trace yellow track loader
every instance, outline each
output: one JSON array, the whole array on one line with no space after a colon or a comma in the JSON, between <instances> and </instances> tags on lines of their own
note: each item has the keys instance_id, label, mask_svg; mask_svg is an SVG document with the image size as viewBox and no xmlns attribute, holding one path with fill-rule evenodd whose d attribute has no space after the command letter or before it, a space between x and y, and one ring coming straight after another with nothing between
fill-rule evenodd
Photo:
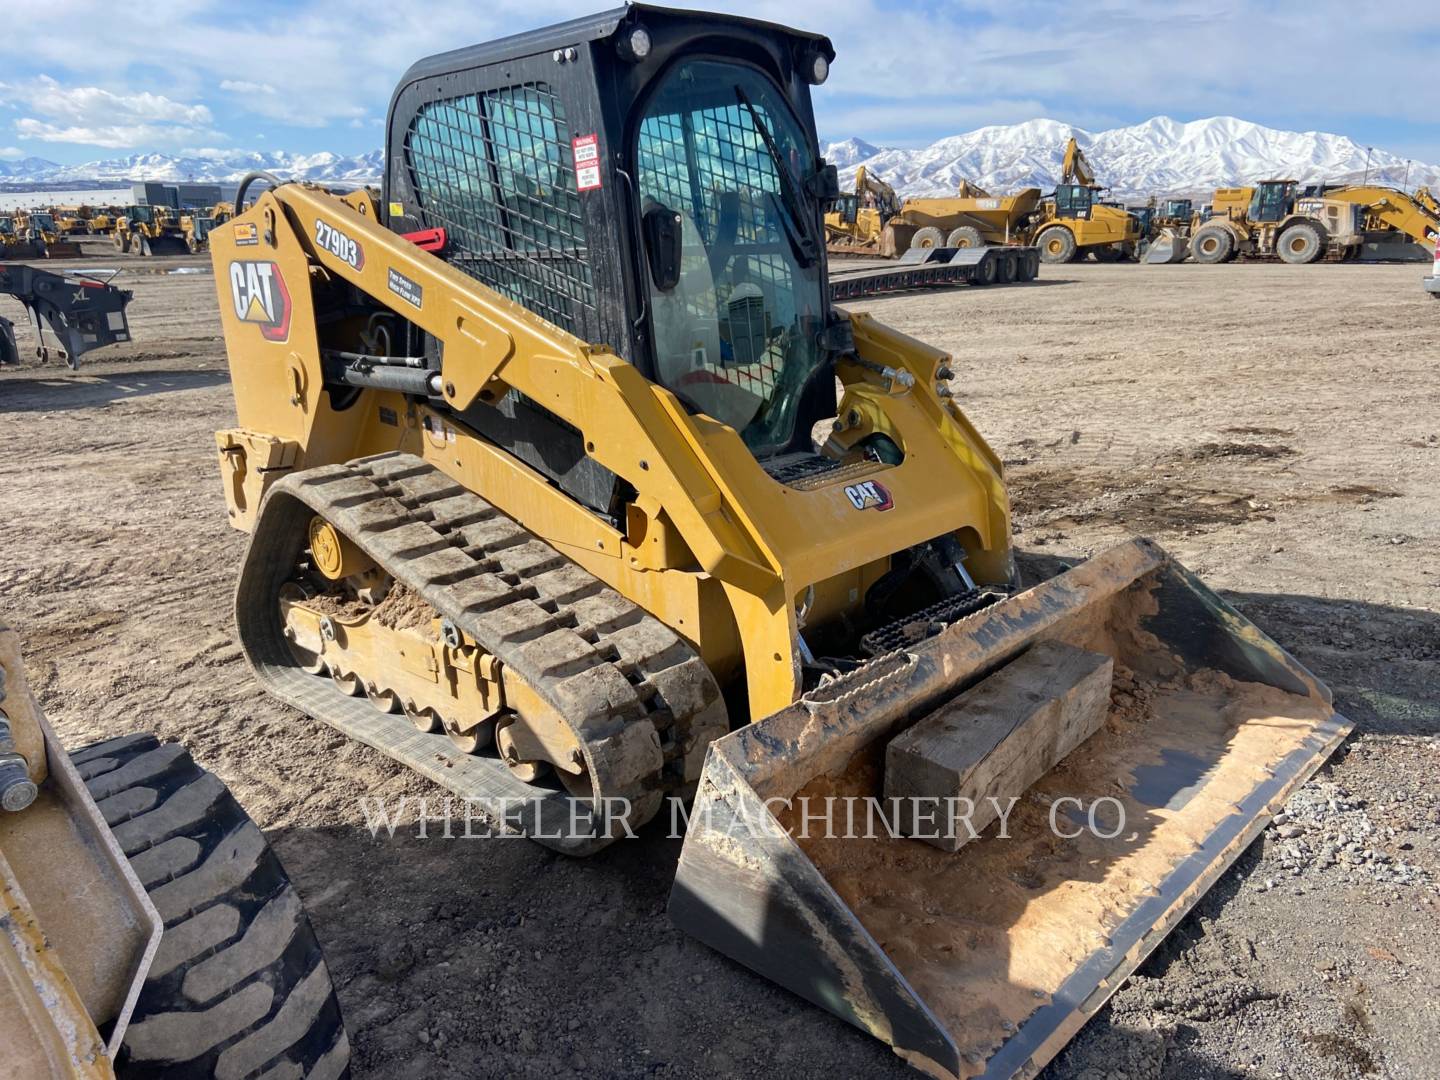
<instances>
[{"instance_id":1,"label":"yellow track loader","mask_svg":"<svg viewBox=\"0 0 1440 1080\"><path fill-rule=\"evenodd\" d=\"M115 738L66 754L30 690L15 632L0 623L0 1049L0 1075L10 1080L202 1080L228 1076L304 1076L312 1080L336 1080L346 1074L350 1050L324 960L295 890L260 832L217 777L199 768L184 748L143 734Z\"/></svg>"},{"instance_id":2,"label":"yellow track loader","mask_svg":"<svg viewBox=\"0 0 1440 1080\"><path fill-rule=\"evenodd\" d=\"M1017 578L1002 463L956 402L966 362L830 301L822 213L839 184L819 155L810 97L835 56L826 37L743 18L635 5L423 60L405 74L390 103L384 188L379 200L251 175L239 185L239 215L210 236L239 426L216 434L229 520L249 535L235 596L239 643L268 692L445 786L495 826L576 856L598 852L656 817L689 816L670 911L687 931L887 1042L920 1067L949 1076L1032 1074L1048 1060L1220 874L1347 732L1323 685L1152 543L1134 540L1031 586ZM962 798L1013 802L1007 840L991 826L956 851ZM945 829L927 838L922 808L944 807ZM856 811L849 825L824 813L828 793Z\"/></svg>"}]
</instances>

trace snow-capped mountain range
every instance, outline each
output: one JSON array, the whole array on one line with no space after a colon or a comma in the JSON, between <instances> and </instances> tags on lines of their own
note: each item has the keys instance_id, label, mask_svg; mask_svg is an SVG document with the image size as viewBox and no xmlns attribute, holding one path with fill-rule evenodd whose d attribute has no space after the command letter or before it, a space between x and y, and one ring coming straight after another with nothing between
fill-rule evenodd
<instances>
[{"instance_id":1,"label":"snow-capped mountain range","mask_svg":"<svg viewBox=\"0 0 1440 1080\"><path fill-rule=\"evenodd\" d=\"M922 149L884 148L853 138L827 144L823 155L841 169L842 188L849 189L849 172L862 163L906 197L950 194L963 178L995 193L1031 186L1049 190L1059 178L1066 143L1073 134L1101 183L1119 197L1195 194L1269 178L1292 178L1304 181L1358 182L1365 176L1367 149L1347 137L1319 132L1288 132L1227 116L1184 123L1157 116L1140 124L1095 133L1047 118L1006 126L991 126L940 140ZM1440 184L1440 165L1410 162L1401 157L1376 147L1370 154L1369 181L1392 185Z\"/></svg>"},{"instance_id":2,"label":"snow-capped mountain range","mask_svg":"<svg viewBox=\"0 0 1440 1080\"><path fill-rule=\"evenodd\" d=\"M378 149L358 156L343 156L332 153L292 154L287 152L215 151L189 157L156 153L142 154L65 166L34 157L8 162L0 159L0 181L10 185L29 182L41 184L156 181L161 182L236 182L249 171L262 170L293 178L319 181L378 182L383 166L383 151Z\"/></svg>"},{"instance_id":3,"label":"snow-capped mountain range","mask_svg":"<svg viewBox=\"0 0 1440 1080\"><path fill-rule=\"evenodd\" d=\"M921 149L885 148L853 137L825 145L823 155L840 168L845 189L855 165L864 164L906 196L949 194L963 178L997 193L1029 186L1052 188L1059 176L1065 143L1073 134L1102 182L1118 197L1200 194L1218 187L1277 177L1293 177L1300 180L1359 181L1365 174L1367 149L1347 137L1327 133L1282 131L1226 116L1183 123L1160 116L1133 126L1093 133L1055 120L1038 119L1007 126L993 126L945 138ZM0 182L6 185L154 181L236 182L245 172L260 169L295 178L330 182L377 183L383 168L383 150L357 155L209 151L193 156L142 154L64 166L35 157L0 163ZM1405 159L1376 147L1370 155L1370 179L1377 183L1440 186L1440 166L1413 162L1407 168Z\"/></svg>"}]
</instances>

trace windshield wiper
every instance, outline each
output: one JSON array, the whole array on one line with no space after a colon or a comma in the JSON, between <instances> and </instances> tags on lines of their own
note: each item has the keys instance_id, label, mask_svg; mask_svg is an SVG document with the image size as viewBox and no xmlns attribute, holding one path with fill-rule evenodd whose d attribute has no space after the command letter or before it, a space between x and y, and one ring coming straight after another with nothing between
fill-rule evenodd
<instances>
[{"instance_id":1,"label":"windshield wiper","mask_svg":"<svg viewBox=\"0 0 1440 1080\"><path fill-rule=\"evenodd\" d=\"M814 236L812 222L806 214L785 161L767 125L743 88L737 85L735 89L737 100L747 109L776 170L780 189L778 201L785 211L782 221L787 240L802 266L808 268L818 260L818 245ZM773 199L776 193L769 193Z\"/></svg>"}]
</instances>

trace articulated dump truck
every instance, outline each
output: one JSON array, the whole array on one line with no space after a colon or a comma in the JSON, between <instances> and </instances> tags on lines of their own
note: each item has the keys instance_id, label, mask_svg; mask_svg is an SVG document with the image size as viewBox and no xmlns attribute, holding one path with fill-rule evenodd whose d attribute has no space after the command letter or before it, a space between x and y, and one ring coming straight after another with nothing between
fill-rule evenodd
<instances>
[{"instance_id":1,"label":"articulated dump truck","mask_svg":"<svg viewBox=\"0 0 1440 1080\"><path fill-rule=\"evenodd\" d=\"M1347 732L1324 685L1150 541L1131 541L1040 581L1018 578L1002 464L961 408L966 362L831 302L822 213L838 183L819 155L810 97L835 57L826 37L744 19L636 5L418 62L390 102L386 177L379 201L255 175L242 182L235 219L210 234L238 419L216 442L230 521L250 534L236 593L238 636L260 682L283 701L404 763L463 798L495 824L572 855L593 855L677 805L689 819L669 907L688 932L889 1044L917 1067L941 1076L1030 1076L1045 1064L1240 853Z\"/></svg>"}]
</instances>

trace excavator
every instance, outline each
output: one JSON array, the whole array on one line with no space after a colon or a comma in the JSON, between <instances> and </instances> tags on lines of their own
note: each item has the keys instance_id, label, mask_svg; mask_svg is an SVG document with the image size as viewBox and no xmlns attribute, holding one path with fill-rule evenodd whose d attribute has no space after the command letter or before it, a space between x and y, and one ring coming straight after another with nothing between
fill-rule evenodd
<instances>
[{"instance_id":1,"label":"excavator","mask_svg":"<svg viewBox=\"0 0 1440 1080\"><path fill-rule=\"evenodd\" d=\"M1138 218L1123 208L1100 203L1094 173L1073 136L1065 146L1060 180L1051 196L1043 196L1039 188L1029 188L998 198L965 180L954 197L907 199L887 225L882 247L888 254L909 248L976 247L983 245L1036 245L1041 262L1063 263L1093 255L1097 261L1109 262L1135 258L1143 234Z\"/></svg>"},{"instance_id":2,"label":"excavator","mask_svg":"<svg viewBox=\"0 0 1440 1080\"><path fill-rule=\"evenodd\" d=\"M890 185L867 171L865 165L857 166L852 192L839 195L824 216L827 250L834 254L879 254L884 225L901 209L899 197Z\"/></svg>"},{"instance_id":3,"label":"excavator","mask_svg":"<svg viewBox=\"0 0 1440 1080\"><path fill-rule=\"evenodd\" d=\"M1368 185L1346 185L1324 188L1315 195L1321 202L1336 200L1363 207L1365 237L1358 258L1375 260L1386 259L1427 260L1440 234L1440 203L1424 185L1411 194L1396 188ZM1311 200L1301 198L1296 207L1304 210Z\"/></svg>"},{"instance_id":4,"label":"excavator","mask_svg":"<svg viewBox=\"0 0 1440 1080\"><path fill-rule=\"evenodd\" d=\"M237 638L260 686L286 704L388 755L453 793L490 826L564 853L601 859L655 818L688 822L668 906L685 931L878 1038L932 1076L1031 1076L1065 1044L1346 735L1326 687L1153 542L1133 539L1073 565L1020 571L1002 462L960 406L970 362L833 303L827 284L823 213L840 184L820 155L811 98L836 57L825 36L735 16L632 5L418 61L389 102L384 182L378 199L252 173L239 184L236 216L209 237L238 423L215 436L228 521L248 535L234 597ZM962 828L962 799L1012 808L1005 822Z\"/></svg>"}]
</instances>

